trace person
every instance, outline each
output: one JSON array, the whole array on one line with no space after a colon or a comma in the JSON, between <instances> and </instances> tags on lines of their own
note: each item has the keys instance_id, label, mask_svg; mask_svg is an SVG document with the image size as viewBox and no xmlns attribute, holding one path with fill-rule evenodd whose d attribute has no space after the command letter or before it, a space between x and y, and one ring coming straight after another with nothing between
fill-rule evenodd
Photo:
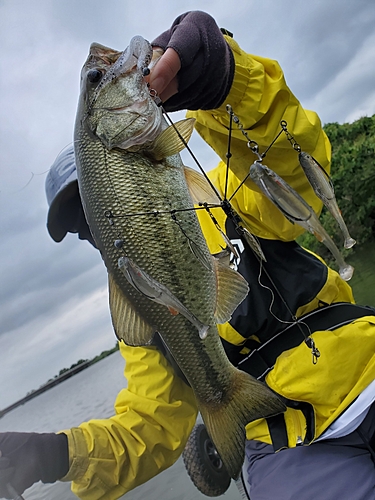
<instances>
[{"instance_id":1,"label":"person","mask_svg":"<svg viewBox=\"0 0 375 500\"><path fill-rule=\"evenodd\" d=\"M281 69L276 61L243 52L228 31L221 31L212 17L204 12L192 11L179 16L170 28L154 40L153 47L164 52L148 78L150 87L158 92L166 112L184 109L196 120L196 130L220 157L220 164L208 174L220 194L235 193L230 203L258 240L266 261L260 262L224 211L215 211L215 217L239 252L232 262L250 284L250 291L229 322L218 327L229 360L267 383L287 404L287 412L274 418L258 420L247 425L246 457L244 468L247 489L252 500L302 498L306 500L341 498L362 499L375 498L374 451L375 413L375 317L373 309L355 305L351 288L316 255L301 248L295 240L304 229L291 223L250 180L240 186L255 158L240 127L232 130L230 169L227 173L229 116L227 105L231 106L241 125L263 153L280 131L280 121L284 119L297 142L328 171L330 167L330 145L316 113L304 109L288 87ZM35 482L72 481L72 491L81 499L116 499L173 464L181 454L197 417L197 407L192 390L177 373L159 346L130 347L120 342L120 351L126 361L125 376L129 385L118 394L113 417L85 422L77 427L56 433L4 433L0 435L0 495L10 498L6 485L11 484L19 494ZM50 205L47 225L51 237L59 243L69 231L94 244L82 210L76 178L73 151L72 147L58 157L48 176L46 186ZM319 214L321 205L298 164L296 152L284 137L280 137L268 151L264 161L293 187ZM198 216L212 254L222 251L222 240L208 213L200 210ZM301 334L296 318L303 318L306 337ZM315 352L309 339L314 341Z\"/></svg>"}]
</instances>

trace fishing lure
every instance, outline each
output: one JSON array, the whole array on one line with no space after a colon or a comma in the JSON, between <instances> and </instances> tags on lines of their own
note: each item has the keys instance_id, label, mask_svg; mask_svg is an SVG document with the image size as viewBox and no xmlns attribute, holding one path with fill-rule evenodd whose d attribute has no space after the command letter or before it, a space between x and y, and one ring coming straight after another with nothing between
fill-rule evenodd
<instances>
[{"instance_id":1,"label":"fishing lure","mask_svg":"<svg viewBox=\"0 0 375 500\"><path fill-rule=\"evenodd\" d=\"M356 242L350 235L337 203L332 182L328 175L323 168L312 156L305 152L301 151L299 154L299 161L302 168L317 197L322 201L337 222L344 236L344 247L348 249L354 246Z\"/></svg>"},{"instance_id":2,"label":"fishing lure","mask_svg":"<svg viewBox=\"0 0 375 500\"><path fill-rule=\"evenodd\" d=\"M118 266L126 278L133 287L142 294L151 300L168 308L172 315L176 315L180 313L196 327L199 333L199 337L202 339L206 339L210 326L204 324L194 315L173 295L169 289L150 276L128 257L120 257L118 261Z\"/></svg>"},{"instance_id":3,"label":"fishing lure","mask_svg":"<svg viewBox=\"0 0 375 500\"><path fill-rule=\"evenodd\" d=\"M93 94L89 109L90 110L95 103L100 92L111 82L120 75L125 73L135 66L141 70L144 75L149 74L147 70L152 58L152 48L148 41L141 36L137 35L131 39L129 45L121 54L116 61L105 74L97 86L95 91Z\"/></svg>"},{"instance_id":4,"label":"fishing lure","mask_svg":"<svg viewBox=\"0 0 375 500\"><path fill-rule=\"evenodd\" d=\"M323 227L314 211L300 195L296 191L271 169L264 165L259 161L255 161L250 168L250 177L262 191L277 207L285 216L290 222L298 224L311 233L330 250L337 262L340 276L346 281L350 280L353 274L354 268L345 262L340 252L333 241Z\"/></svg>"},{"instance_id":5,"label":"fishing lure","mask_svg":"<svg viewBox=\"0 0 375 500\"><path fill-rule=\"evenodd\" d=\"M334 191L334 187L331 178L325 170L316 159L306 152L302 151L300 146L289 132L287 128L287 122L283 119L280 124L287 138L298 155L299 162L306 176L316 195L323 203L339 225L344 237L344 247L348 249L354 246L356 242L350 235L337 203Z\"/></svg>"}]
</instances>

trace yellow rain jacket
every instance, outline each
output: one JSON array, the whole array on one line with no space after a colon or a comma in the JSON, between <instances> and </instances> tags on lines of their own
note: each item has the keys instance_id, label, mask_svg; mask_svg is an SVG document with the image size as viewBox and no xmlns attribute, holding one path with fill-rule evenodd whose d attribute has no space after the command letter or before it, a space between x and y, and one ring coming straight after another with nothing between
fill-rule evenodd
<instances>
[{"instance_id":1,"label":"yellow rain jacket","mask_svg":"<svg viewBox=\"0 0 375 500\"><path fill-rule=\"evenodd\" d=\"M70 471L64 479L72 481L72 491L82 499L115 499L172 465L180 455L197 417L197 408L192 391L176 374L157 348L130 347L120 344L121 353L126 361L125 374L128 384L118 395L115 405L115 415L107 419L90 421L67 431L70 456ZM234 53L236 66L233 85L225 103L219 109L187 113L197 119L196 128L206 142L215 150L222 161L209 175L220 192L224 193L229 119L225 104L230 104L246 130L250 139L258 144L263 153L280 131L280 120L286 120L288 129L303 150L311 154L329 171L330 145L316 114L303 109L286 85L283 74L277 62L248 54L242 51L233 39L226 37ZM314 436L318 436L334 421L375 377L375 317L367 316L331 332L317 331L312 335L321 354L317 364L313 364L311 353L304 343L281 354L266 378L268 385L282 396L297 401L306 401L313 406L315 421ZM315 289L312 296L307 292L294 306L295 316L301 316L321 306L338 302L353 302L352 290L335 272L327 268L314 256L298 248L293 241L304 230L290 222L259 192L254 184L248 181L233 198L232 205L246 223L249 230L272 248L276 259L282 246L311 261L313 271L301 267L301 282L311 279ZM321 204L312 191L299 165L297 154L283 133L265 156L264 162L294 187L319 214ZM247 141L239 129L234 125L227 193L234 193L256 158L247 145ZM306 422L302 411L288 408L285 418L289 446L293 447L305 434ZM212 253L220 252L223 241L207 213L199 211L201 225ZM240 350L249 339L236 330L232 323L219 326L224 343ZM272 443L265 420L259 420L247 426L247 438ZM288 286L288 266L294 267L286 252L275 268L276 276L286 259L282 285L293 301L294 284ZM219 208L212 211L221 228L226 228L226 217ZM264 329L261 321L251 341L259 343ZM256 325L256 316L243 316L240 325ZM315 281L310 275L316 269L319 275ZM270 311L270 296L264 314ZM258 298L250 293L250 302Z\"/></svg>"}]
</instances>

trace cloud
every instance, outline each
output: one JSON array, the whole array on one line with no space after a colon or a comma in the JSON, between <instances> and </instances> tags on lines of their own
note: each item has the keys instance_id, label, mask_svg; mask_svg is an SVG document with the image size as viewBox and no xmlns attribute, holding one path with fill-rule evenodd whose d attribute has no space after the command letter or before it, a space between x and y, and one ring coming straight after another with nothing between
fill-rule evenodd
<instances>
[{"instance_id":1,"label":"cloud","mask_svg":"<svg viewBox=\"0 0 375 500\"><path fill-rule=\"evenodd\" d=\"M375 114L374 85L374 73L373 66L369 61L375 61L375 35L373 32L358 49L356 53L341 70L337 72L327 85L314 95L307 105L313 109L320 109L324 108L323 116L326 117L326 121L351 122L363 116Z\"/></svg>"},{"instance_id":2,"label":"cloud","mask_svg":"<svg viewBox=\"0 0 375 500\"><path fill-rule=\"evenodd\" d=\"M78 302L74 296L62 303L52 311L45 311L43 315L30 319L27 326L24 325L0 337L0 351L2 355L2 362L0 366L0 378L3 382L0 399L0 408L4 408L16 399L23 397L29 391L38 387L59 373L60 369L69 367L79 359L91 358L104 350L114 347L116 341L109 318L107 290L104 286L84 296Z\"/></svg>"},{"instance_id":3,"label":"cloud","mask_svg":"<svg viewBox=\"0 0 375 500\"><path fill-rule=\"evenodd\" d=\"M345 122L347 115L344 106L337 104L330 94L326 94L326 89L345 86L348 78L352 84L350 91L358 96L352 103L348 103L349 96L342 95L342 100L346 107L356 107L360 101L374 87L371 77L364 74L353 75L354 68L359 68L364 62L368 65L366 73L370 74L375 62L373 28L375 21L375 10L371 1L365 0L353 3L347 2L318 0L308 4L291 0L280 2L264 0L261 11L269 14L261 16L260 5L256 2L250 3L246 15L237 17L237 10L233 10L231 15L236 18L234 32L242 47L252 53L269 57L278 60L284 71L288 84L300 101L308 108L318 112L324 123L331 121ZM230 15L226 26L230 29ZM327 113L327 103L330 114Z\"/></svg>"}]
</instances>

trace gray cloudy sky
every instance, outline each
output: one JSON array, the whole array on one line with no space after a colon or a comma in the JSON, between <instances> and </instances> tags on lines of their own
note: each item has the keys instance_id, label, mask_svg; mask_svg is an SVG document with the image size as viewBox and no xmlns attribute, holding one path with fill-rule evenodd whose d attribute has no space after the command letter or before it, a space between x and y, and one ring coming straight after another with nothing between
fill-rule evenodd
<instances>
[{"instance_id":1,"label":"gray cloudy sky","mask_svg":"<svg viewBox=\"0 0 375 500\"><path fill-rule=\"evenodd\" d=\"M350 122L364 115L370 116L375 113L375 2L371 0L316 0L312 1L280 0L161 0L157 2L139 2L127 0L0 0L0 110L0 278L0 410L81 358L90 358L115 344L107 303L106 272L97 251L71 235L58 245L49 238L45 226L47 207L44 190L46 172L60 150L71 142L79 89L79 74L93 40L123 51L132 36L138 34L150 40L169 27L174 18L187 10L200 9L211 13L220 25L232 31L240 45L249 52L276 59L281 63L288 83L305 107L317 111L323 122ZM216 159L208 148L195 137L190 145L204 166L214 167ZM185 163L194 165L185 155Z\"/></svg>"}]
</instances>

